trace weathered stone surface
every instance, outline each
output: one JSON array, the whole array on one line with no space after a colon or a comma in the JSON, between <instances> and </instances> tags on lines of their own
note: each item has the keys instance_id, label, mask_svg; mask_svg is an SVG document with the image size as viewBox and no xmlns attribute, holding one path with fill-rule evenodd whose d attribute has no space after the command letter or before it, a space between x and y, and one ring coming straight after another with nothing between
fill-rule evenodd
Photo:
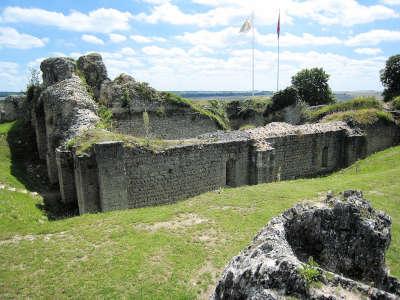
<instances>
[{"instance_id":1,"label":"weathered stone surface","mask_svg":"<svg viewBox=\"0 0 400 300\"><path fill-rule=\"evenodd\" d=\"M17 96L9 96L5 98L6 99L0 101L0 123L5 122L13 121L17 119L18 118L23 117L24 111L24 103L26 99L26 95L19 95Z\"/></svg>"},{"instance_id":2,"label":"weathered stone surface","mask_svg":"<svg viewBox=\"0 0 400 300\"><path fill-rule=\"evenodd\" d=\"M368 202L363 199L361 192L347 191L335 199L328 195L326 202L319 205L299 204L269 222L254 239L251 245L229 263L216 287L213 299L279 299L287 295L311 299L341 299L334 290L343 289L341 293L360 298L364 296L373 299L397 299L400 295L400 283L394 278L389 276L384 261L384 255L390 243L391 218L383 212L374 210ZM299 271L310 256L318 263L320 285L310 286Z\"/></svg>"},{"instance_id":3,"label":"weathered stone surface","mask_svg":"<svg viewBox=\"0 0 400 300\"><path fill-rule=\"evenodd\" d=\"M85 86L82 85L81 80L78 76L74 75L71 78L55 83L42 92L35 109L36 113L35 124L39 151L46 151L46 158L50 182L57 182L57 177L56 156L55 152L56 148L62 145L68 140L72 138L84 130L92 127L98 122L99 118L96 114L97 105L88 93Z\"/></svg>"},{"instance_id":4,"label":"weathered stone surface","mask_svg":"<svg viewBox=\"0 0 400 300\"><path fill-rule=\"evenodd\" d=\"M49 58L43 61L40 66L43 76L43 82L44 86L48 86L54 84L58 82L72 77L76 70L76 62L72 58L60 57L54 58Z\"/></svg>"},{"instance_id":5,"label":"weathered stone surface","mask_svg":"<svg viewBox=\"0 0 400 300\"><path fill-rule=\"evenodd\" d=\"M101 86L104 81L108 79L106 67L103 62L101 55L96 53L92 53L81 57L77 60L77 65L78 69L82 72L86 80L86 83L90 86L93 91L95 98L99 99Z\"/></svg>"}]
</instances>

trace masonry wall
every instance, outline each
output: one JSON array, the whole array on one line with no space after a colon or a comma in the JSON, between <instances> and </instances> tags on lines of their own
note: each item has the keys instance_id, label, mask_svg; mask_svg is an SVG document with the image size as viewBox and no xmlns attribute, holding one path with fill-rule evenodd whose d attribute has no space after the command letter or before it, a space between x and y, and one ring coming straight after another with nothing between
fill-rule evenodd
<instances>
[{"instance_id":1,"label":"masonry wall","mask_svg":"<svg viewBox=\"0 0 400 300\"><path fill-rule=\"evenodd\" d=\"M243 185L248 183L248 148L247 143L230 143L226 144L212 144L171 149L161 153L153 154L149 152L138 153L135 151L126 152L125 163L128 182L128 207L138 207L171 202L193 196L208 191L224 187L227 183L227 174L230 180L229 183L233 186Z\"/></svg>"},{"instance_id":2,"label":"masonry wall","mask_svg":"<svg viewBox=\"0 0 400 300\"><path fill-rule=\"evenodd\" d=\"M177 139L192 138L202 134L218 130L216 123L210 119L197 113L184 110L178 110L174 111L170 111L164 114L153 111L148 112L150 122L149 131L150 135L153 137L165 139ZM143 120L143 112L121 112L113 115L114 120L113 125L116 132L138 136L145 136L146 132Z\"/></svg>"},{"instance_id":3,"label":"masonry wall","mask_svg":"<svg viewBox=\"0 0 400 300\"><path fill-rule=\"evenodd\" d=\"M267 139L272 148L265 151L261 151L255 152L257 162L258 176L257 183L283 180L292 179L300 177L306 177L330 172L345 165L344 156L344 150L346 134L345 130L338 130L321 133L292 135L281 136Z\"/></svg>"},{"instance_id":4,"label":"masonry wall","mask_svg":"<svg viewBox=\"0 0 400 300\"><path fill-rule=\"evenodd\" d=\"M373 126L368 126L363 128L366 136L366 155L369 155L378 151L380 151L392 146L398 144L400 139L400 127L395 125L391 124L380 123Z\"/></svg>"},{"instance_id":5,"label":"masonry wall","mask_svg":"<svg viewBox=\"0 0 400 300\"><path fill-rule=\"evenodd\" d=\"M23 103L25 100L25 96L9 96L4 99L5 100L0 100L0 123L13 121L19 118L23 112Z\"/></svg>"}]
</instances>

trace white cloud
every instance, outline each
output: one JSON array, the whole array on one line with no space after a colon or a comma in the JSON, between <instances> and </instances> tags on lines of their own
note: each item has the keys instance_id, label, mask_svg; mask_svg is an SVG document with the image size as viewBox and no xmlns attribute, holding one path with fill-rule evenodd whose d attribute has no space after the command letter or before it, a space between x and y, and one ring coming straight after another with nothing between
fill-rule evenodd
<instances>
[{"instance_id":1,"label":"white cloud","mask_svg":"<svg viewBox=\"0 0 400 300\"><path fill-rule=\"evenodd\" d=\"M210 9L201 13L193 13L185 12L178 6L168 1L157 1L150 13L141 13L134 18L150 23L155 23L164 22L177 25L195 25L201 27L210 27L220 25L231 25L233 21L238 22L242 21L250 15L251 11L256 11L256 25L269 25L276 24L278 12L281 8L281 20L282 24L294 24L294 18L302 18L314 21L323 25L331 25L352 26L358 24L370 23L379 20L394 18L398 18L399 14L391 8L381 5L365 5L361 4L355 0L308 0L299 2L294 0L273 1L257 0L250 1L236 0L194 0L193 2L211 7Z\"/></svg>"},{"instance_id":2,"label":"white cloud","mask_svg":"<svg viewBox=\"0 0 400 300\"><path fill-rule=\"evenodd\" d=\"M389 42L400 41L400 31L377 29L376 30L372 30L367 32L361 33L350 38L346 41L346 45L351 46L377 45L382 42Z\"/></svg>"},{"instance_id":3,"label":"white cloud","mask_svg":"<svg viewBox=\"0 0 400 300\"><path fill-rule=\"evenodd\" d=\"M131 35L130 38L136 42L139 43L144 43L161 42L166 42L167 40L165 38L161 37L149 37L141 35Z\"/></svg>"},{"instance_id":4,"label":"white cloud","mask_svg":"<svg viewBox=\"0 0 400 300\"><path fill-rule=\"evenodd\" d=\"M45 46L47 39L41 39L34 36L28 34L20 33L13 28L7 27L0 27L0 48L3 47L21 49L27 49L41 47Z\"/></svg>"},{"instance_id":5,"label":"white cloud","mask_svg":"<svg viewBox=\"0 0 400 300\"><path fill-rule=\"evenodd\" d=\"M81 39L86 42L89 43L99 45L104 45L104 41L101 39L93 35L91 35L85 34L81 36Z\"/></svg>"},{"instance_id":6,"label":"white cloud","mask_svg":"<svg viewBox=\"0 0 400 300\"><path fill-rule=\"evenodd\" d=\"M19 74L19 66L17 63L8 61L0 61L0 90L5 91L18 91L22 89L26 81L24 77ZM22 85L20 84L23 83Z\"/></svg>"},{"instance_id":7,"label":"white cloud","mask_svg":"<svg viewBox=\"0 0 400 300\"><path fill-rule=\"evenodd\" d=\"M111 33L110 35L109 33L109 38L111 42L115 43L119 43L123 42L127 40L126 36L119 34Z\"/></svg>"},{"instance_id":8,"label":"white cloud","mask_svg":"<svg viewBox=\"0 0 400 300\"><path fill-rule=\"evenodd\" d=\"M248 34L243 34L239 33L238 29L234 27L228 27L219 31L200 30L195 32L187 32L177 37L178 40L195 45L199 45L210 48L227 48L239 45L248 44L252 35ZM309 45L314 46L337 45L344 43L339 38L332 36L317 36L307 33L305 33L300 36L288 33L281 35L279 44L283 47L300 46L305 46ZM268 47L272 46L275 47L277 43L277 35L274 33L264 35L255 30L256 43Z\"/></svg>"},{"instance_id":9,"label":"white cloud","mask_svg":"<svg viewBox=\"0 0 400 300\"><path fill-rule=\"evenodd\" d=\"M66 15L62 13L36 8L6 7L1 16L2 23L26 23L49 26L54 26L64 30L68 30L82 32L94 32L109 33L115 31L130 29L129 22L133 16L128 12L122 12L118 10L110 8L102 8L92 11L87 14L77 11L73 11Z\"/></svg>"},{"instance_id":10,"label":"white cloud","mask_svg":"<svg viewBox=\"0 0 400 300\"><path fill-rule=\"evenodd\" d=\"M400 0L382 0L381 2L388 5L400 5Z\"/></svg>"},{"instance_id":11,"label":"white cloud","mask_svg":"<svg viewBox=\"0 0 400 300\"><path fill-rule=\"evenodd\" d=\"M359 54L370 55L377 55L383 53L383 51L379 48L357 48L353 51Z\"/></svg>"}]
</instances>

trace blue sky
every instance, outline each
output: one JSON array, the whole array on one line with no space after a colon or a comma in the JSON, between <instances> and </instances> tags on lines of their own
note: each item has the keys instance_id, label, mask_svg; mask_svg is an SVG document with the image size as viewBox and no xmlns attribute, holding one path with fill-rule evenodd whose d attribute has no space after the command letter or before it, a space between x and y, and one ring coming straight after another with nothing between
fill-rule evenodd
<instances>
[{"instance_id":1,"label":"blue sky","mask_svg":"<svg viewBox=\"0 0 400 300\"><path fill-rule=\"evenodd\" d=\"M277 57L276 26L279 8L281 12L281 33L280 88L290 85L290 79L299 69L310 67L322 67L331 75L330 84L334 90L382 90L378 74L388 56L400 53L400 0L370 0L366 1L346 0L283 0L279 1L253 0L83 0L77 1L61 0L0 0L0 90L19 91L25 88L29 68L38 68L43 59L52 56L68 56L77 57L88 52L98 52L102 54L111 79L123 72L131 74L139 81L146 81L158 89L169 90L251 90L251 33L239 34L240 25L255 11L256 51L255 88L259 90L274 90L276 86Z\"/></svg>"}]
</instances>

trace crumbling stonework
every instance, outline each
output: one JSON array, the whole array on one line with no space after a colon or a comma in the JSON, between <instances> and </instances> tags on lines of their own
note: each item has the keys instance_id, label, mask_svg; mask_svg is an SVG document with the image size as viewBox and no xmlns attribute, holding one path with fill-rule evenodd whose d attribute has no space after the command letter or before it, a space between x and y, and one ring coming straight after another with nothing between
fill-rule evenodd
<instances>
[{"instance_id":1,"label":"crumbling stonework","mask_svg":"<svg viewBox=\"0 0 400 300\"><path fill-rule=\"evenodd\" d=\"M346 294L353 299L365 297L372 299L397 299L400 295L400 281L388 275L384 257L390 243L391 218L384 213L374 210L362 196L362 192L346 191L341 196L333 198L329 194L324 203L318 204L299 204L273 219L260 231L249 246L229 263L216 287L213 299L280 299L286 296L292 296L310 299L339 299ZM313 268L318 274L314 280L320 283L312 285L300 271L305 268ZM319 267L308 266L307 261L311 256L318 263Z\"/></svg>"},{"instance_id":2,"label":"crumbling stonework","mask_svg":"<svg viewBox=\"0 0 400 300\"><path fill-rule=\"evenodd\" d=\"M342 122L294 126L286 123L272 123L251 130L226 132L218 131L215 121L199 113L188 104L178 99L170 98L124 74L112 81L108 80L105 68L99 55L91 54L78 59L78 63L70 59L62 58L46 59L42 64L44 90L32 105L32 124L35 129L37 145L40 157L46 160L50 182L59 184L63 203L77 204L81 213L115 210L168 203L226 186L237 186L262 183L325 174L349 165L358 159L399 142L400 132L399 127L392 124L380 124L373 128L351 127ZM143 112L148 113L150 136L171 139L191 138L156 151L148 147L136 146L116 140L93 143L84 154L77 152L66 145L84 130L95 127L99 120L96 100L112 110L112 130L120 133L142 136L146 133L143 120ZM99 99L92 97L89 90L99 91Z\"/></svg>"},{"instance_id":3,"label":"crumbling stonework","mask_svg":"<svg viewBox=\"0 0 400 300\"><path fill-rule=\"evenodd\" d=\"M92 53L81 57L77 60L77 67L82 73L85 78L86 82L92 90L96 99L99 99L100 95L100 90L103 83L108 80L106 68L100 55L96 53Z\"/></svg>"},{"instance_id":4,"label":"crumbling stonework","mask_svg":"<svg viewBox=\"0 0 400 300\"><path fill-rule=\"evenodd\" d=\"M25 95L21 95L16 96L9 96L5 98L6 99L0 101L0 123L12 121L23 117L24 107L24 103L26 99Z\"/></svg>"},{"instance_id":5,"label":"crumbling stonework","mask_svg":"<svg viewBox=\"0 0 400 300\"><path fill-rule=\"evenodd\" d=\"M49 58L43 61L40 66L43 76L43 83L46 87L56 83L65 79L71 78L76 71L76 63L73 59L64 57L58 57L54 58Z\"/></svg>"}]
</instances>

